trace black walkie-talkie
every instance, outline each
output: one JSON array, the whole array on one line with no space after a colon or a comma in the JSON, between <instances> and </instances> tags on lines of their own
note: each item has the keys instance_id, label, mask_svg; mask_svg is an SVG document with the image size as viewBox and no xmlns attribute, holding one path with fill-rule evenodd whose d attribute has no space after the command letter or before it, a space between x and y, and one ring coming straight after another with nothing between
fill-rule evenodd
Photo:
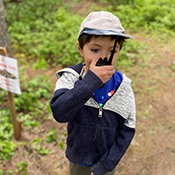
<instances>
[{"instance_id":1,"label":"black walkie-talkie","mask_svg":"<svg viewBox=\"0 0 175 175\"><path fill-rule=\"evenodd\" d=\"M116 46L117 42L117 38L119 37L116 37L113 49L109 59L108 61L106 56L104 59L100 58L99 59L96 65L97 66L111 65L115 51Z\"/></svg>"}]
</instances>

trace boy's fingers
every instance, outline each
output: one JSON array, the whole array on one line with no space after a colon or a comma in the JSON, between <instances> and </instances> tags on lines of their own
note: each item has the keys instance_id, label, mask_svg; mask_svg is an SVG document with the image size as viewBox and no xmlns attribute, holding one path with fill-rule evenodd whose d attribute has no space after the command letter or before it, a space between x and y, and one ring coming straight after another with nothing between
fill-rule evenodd
<instances>
[{"instance_id":1,"label":"boy's fingers","mask_svg":"<svg viewBox=\"0 0 175 175\"><path fill-rule=\"evenodd\" d=\"M93 59L91 63L91 65L96 66L96 64L98 60L98 58L94 59Z\"/></svg>"}]
</instances>

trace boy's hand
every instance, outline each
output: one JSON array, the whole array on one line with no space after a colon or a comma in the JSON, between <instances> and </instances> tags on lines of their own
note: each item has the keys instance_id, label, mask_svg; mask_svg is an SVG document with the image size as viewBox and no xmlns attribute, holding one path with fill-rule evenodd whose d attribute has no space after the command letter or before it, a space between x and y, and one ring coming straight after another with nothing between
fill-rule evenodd
<instances>
[{"instance_id":1,"label":"boy's hand","mask_svg":"<svg viewBox=\"0 0 175 175\"><path fill-rule=\"evenodd\" d=\"M96 64L98 60L99 59L93 59L89 67L90 70L94 73L101 79L103 83L106 83L112 76L115 72L114 66L113 65L101 66L96 66Z\"/></svg>"}]
</instances>

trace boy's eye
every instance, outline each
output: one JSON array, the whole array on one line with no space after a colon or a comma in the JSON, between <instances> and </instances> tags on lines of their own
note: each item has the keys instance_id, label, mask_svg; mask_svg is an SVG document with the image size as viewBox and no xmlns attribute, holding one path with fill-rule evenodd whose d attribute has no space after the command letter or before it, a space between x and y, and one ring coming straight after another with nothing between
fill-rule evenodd
<instances>
[{"instance_id":1,"label":"boy's eye","mask_svg":"<svg viewBox=\"0 0 175 175\"><path fill-rule=\"evenodd\" d=\"M98 52L100 50L96 49L91 49L92 52Z\"/></svg>"}]
</instances>

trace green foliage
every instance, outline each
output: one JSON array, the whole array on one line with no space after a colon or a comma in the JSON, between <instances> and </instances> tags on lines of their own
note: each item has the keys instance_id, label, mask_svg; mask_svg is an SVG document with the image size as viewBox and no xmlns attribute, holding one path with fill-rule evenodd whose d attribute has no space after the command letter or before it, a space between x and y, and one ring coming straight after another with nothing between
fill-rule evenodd
<instances>
[{"instance_id":1,"label":"green foliage","mask_svg":"<svg viewBox=\"0 0 175 175\"><path fill-rule=\"evenodd\" d=\"M63 2L55 1L47 1L47 3L44 1L37 1L33 0L29 2L26 0L20 3L6 3L9 23L9 30L12 42L14 48L25 54L29 58L37 58L37 60L33 66L35 68L41 67L45 69L47 68L45 60L50 64L54 66L56 63L60 63L68 65L78 63L81 59L77 51L76 44L76 39L78 31L79 25L83 19L80 16L71 14L66 11L66 6L61 3Z\"/></svg>"},{"instance_id":2,"label":"green foliage","mask_svg":"<svg viewBox=\"0 0 175 175\"><path fill-rule=\"evenodd\" d=\"M51 143L55 141L56 139L55 132L55 128L54 128L50 130L46 137L46 142Z\"/></svg>"},{"instance_id":3,"label":"green foliage","mask_svg":"<svg viewBox=\"0 0 175 175\"><path fill-rule=\"evenodd\" d=\"M19 117L22 122L24 126L31 127L38 127L39 125L38 121L34 120L33 119L32 115L20 113L18 116L18 119Z\"/></svg>"},{"instance_id":4,"label":"green foliage","mask_svg":"<svg viewBox=\"0 0 175 175\"><path fill-rule=\"evenodd\" d=\"M162 34L166 33L171 34L173 33L175 26L175 1L173 0L163 0L159 1L151 0L135 0L132 4L116 6L116 10L115 14L119 17L121 21L124 26L125 27L137 32L142 28L145 30L147 30L163 32Z\"/></svg>"},{"instance_id":5,"label":"green foliage","mask_svg":"<svg viewBox=\"0 0 175 175\"><path fill-rule=\"evenodd\" d=\"M175 71L175 64L173 64L169 66L172 71Z\"/></svg>"},{"instance_id":6,"label":"green foliage","mask_svg":"<svg viewBox=\"0 0 175 175\"><path fill-rule=\"evenodd\" d=\"M23 162L19 162L17 165L17 166L20 172L21 171L25 171L26 170L28 165L26 164L28 163Z\"/></svg>"},{"instance_id":7,"label":"green foliage","mask_svg":"<svg viewBox=\"0 0 175 175\"><path fill-rule=\"evenodd\" d=\"M22 175L28 175L26 172L28 165L26 162L19 162L17 165L18 169L15 170L15 172L19 174L20 173Z\"/></svg>"},{"instance_id":8,"label":"green foliage","mask_svg":"<svg viewBox=\"0 0 175 175\"><path fill-rule=\"evenodd\" d=\"M134 0L116 0L118 1L114 0L96 0L102 3L110 4L113 5L126 4L132 3Z\"/></svg>"},{"instance_id":9,"label":"green foliage","mask_svg":"<svg viewBox=\"0 0 175 175\"><path fill-rule=\"evenodd\" d=\"M14 172L10 170L6 170L6 171L8 174L12 174Z\"/></svg>"},{"instance_id":10,"label":"green foliage","mask_svg":"<svg viewBox=\"0 0 175 175\"><path fill-rule=\"evenodd\" d=\"M140 57L142 56L139 54L144 47L145 46L141 46L141 45L138 41L132 40L127 40L126 43L123 44L123 47L119 54L118 59L116 63L117 67L119 65L125 68L126 68L134 64L135 64L136 60Z\"/></svg>"},{"instance_id":11,"label":"green foliage","mask_svg":"<svg viewBox=\"0 0 175 175\"><path fill-rule=\"evenodd\" d=\"M50 151L46 149L45 149L41 146L39 146L38 152L40 153L38 154L45 155L49 154Z\"/></svg>"},{"instance_id":12,"label":"green foliage","mask_svg":"<svg viewBox=\"0 0 175 175\"><path fill-rule=\"evenodd\" d=\"M3 175L4 173L4 171L0 169L0 175Z\"/></svg>"},{"instance_id":13,"label":"green foliage","mask_svg":"<svg viewBox=\"0 0 175 175\"><path fill-rule=\"evenodd\" d=\"M4 140L0 140L0 160L7 160L5 159L10 160L11 160L11 156L14 155L14 150L16 146L17 145L12 142L14 141L6 140L2 141Z\"/></svg>"},{"instance_id":14,"label":"green foliage","mask_svg":"<svg viewBox=\"0 0 175 175\"><path fill-rule=\"evenodd\" d=\"M27 110L35 112L37 116L38 113L42 114L43 112L43 110L44 104L39 101L38 99L44 98L47 99L51 98L51 94L50 91L52 87L52 86L49 80L48 82L48 77L44 75L40 75L42 76L38 76L26 82L26 81L21 83L22 89L22 95L15 95L14 101L15 101L17 111ZM26 105L23 105L24 104Z\"/></svg>"},{"instance_id":15,"label":"green foliage","mask_svg":"<svg viewBox=\"0 0 175 175\"><path fill-rule=\"evenodd\" d=\"M11 139L11 138L13 134L13 128L11 122L10 114L9 110L5 108L6 109L0 110L0 124L1 122L0 129L0 161L3 160L7 159L10 160L11 156L14 155L14 151L16 146Z\"/></svg>"},{"instance_id":16,"label":"green foliage","mask_svg":"<svg viewBox=\"0 0 175 175\"><path fill-rule=\"evenodd\" d=\"M42 155L45 155L49 154L50 151L48 150L43 148L43 146L41 146L40 141L41 138L39 136L38 139L34 139L33 142L33 150L34 148L37 152L38 150L38 153Z\"/></svg>"},{"instance_id":17,"label":"green foliage","mask_svg":"<svg viewBox=\"0 0 175 175\"><path fill-rule=\"evenodd\" d=\"M0 140L4 140L6 137L7 139L11 138L11 137L13 133L12 128L13 128L12 124L9 125L10 122L11 124L10 112L9 109L5 108L6 109L0 110L0 117L1 115L0 120L0 124L1 122L0 129Z\"/></svg>"},{"instance_id":18,"label":"green foliage","mask_svg":"<svg viewBox=\"0 0 175 175\"><path fill-rule=\"evenodd\" d=\"M33 65L32 68L35 69L42 68L40 69L47 70L47 63L45 59L43 57L42 59L38 59Z\"/></svg>"},{"instance_id":19,"label":"green foliage","mask_svg":"<svg viewBox=\"0 0 175 175\"><path fill-rule=\"evenodd\" d=\"M61 142L57 145L59 145L60 149L64 149L64 144L65 143Z\"/></svg>"}]
</instances>

